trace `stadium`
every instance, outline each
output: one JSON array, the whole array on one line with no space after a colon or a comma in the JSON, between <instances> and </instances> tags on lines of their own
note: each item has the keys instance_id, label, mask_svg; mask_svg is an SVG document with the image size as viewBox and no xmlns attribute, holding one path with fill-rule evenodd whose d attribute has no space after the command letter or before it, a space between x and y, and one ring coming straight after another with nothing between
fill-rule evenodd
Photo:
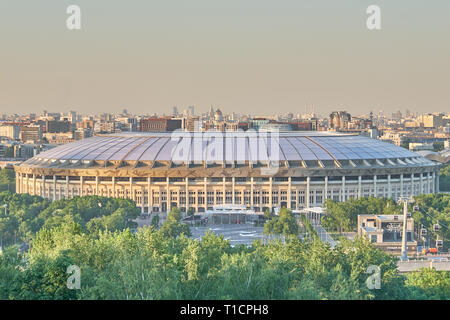
<instances>
[{"instance_id":1,"label":"stadium","mask_svg":"<svg viewBox=\"0 0 450 320\"><path fill-rule=\"evenodd\" d=\"M439 192L438 172L439 165L415 153L389 143L361 136L330 132L255 132L250 130L245 132L224 132L122 133L96 136L57 147L42 153L16 166L16 191L55 200L78 196L93 195L132 199L143 213L166 212L175 206L184 212L190 208L197 212L209 211L216 205L240 205L258 212L283 207L298 209L322 206L327 199L338 201L367 196L395 198L419 194Z\"/></svg>"}]
</instances>

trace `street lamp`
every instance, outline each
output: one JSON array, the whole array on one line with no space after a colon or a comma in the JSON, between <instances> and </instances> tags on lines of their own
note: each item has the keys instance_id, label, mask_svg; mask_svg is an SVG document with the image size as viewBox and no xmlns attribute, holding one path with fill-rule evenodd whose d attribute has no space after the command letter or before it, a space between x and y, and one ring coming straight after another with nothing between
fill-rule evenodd
<instances>
[{"instance_id":1,"label":"street lamp","mask_svg":"<svg viewBox=\"0 0 450 320\"><path fill-rule=\"evenodd\" d=\"M7 210L8 204L5 203L5 204L1 206L3 207L5 212L5 217L7 214Z\"/></svg>"},{"instance_id":2,"label":"street lamp","mask_svg":"<svg viewBox=\"0 0 450 320\"><path fill-rule=\"evenodd\" d=\"M101 213L102 203L100 202L98 202L99 212L98 217L100 218L101 217Z\"/></svg>"},{"instance_id":3,"label":"street lamp","mask_svg":"<svg viewBox=\"0 0 450 320\"><path fill-rule=\"evenodd\" d=\"M407 223L408 207L407 207L409 203L413 203L414 201L413 197L406 197L400 196L398 200L399 204L403 203L403 235L402 239L401 258L400 256L401 261L408 261L407 250Z\"/></svg>"}]
</instances>

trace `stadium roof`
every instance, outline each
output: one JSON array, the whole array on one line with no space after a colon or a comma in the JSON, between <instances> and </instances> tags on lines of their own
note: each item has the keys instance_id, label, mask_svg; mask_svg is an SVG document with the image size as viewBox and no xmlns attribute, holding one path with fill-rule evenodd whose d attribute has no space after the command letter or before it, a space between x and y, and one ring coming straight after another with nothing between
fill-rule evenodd
<instances>
[{"instance_id":1,"label":"stadium roof","mask_svg":"<svg viewBox=\"0 0 450 320\"><path fill-rule=\"evenodd\" d=\"M289 132L275 133L221 132L205 133L176 132L174 133L122 133L96 136L60 146L40 154L25 163L31 165L50 161L67 162L71 163L78 162L157 162L206 163L237 162L266 163L272 161L299 162L306 168L308 163L318 162L318 167L327 167L326 163L348 163L354 166L385 166L403 166L432 165L432 162L413 152L386 142L361 136L329 132Z\"/></svg>"}]
</instances>

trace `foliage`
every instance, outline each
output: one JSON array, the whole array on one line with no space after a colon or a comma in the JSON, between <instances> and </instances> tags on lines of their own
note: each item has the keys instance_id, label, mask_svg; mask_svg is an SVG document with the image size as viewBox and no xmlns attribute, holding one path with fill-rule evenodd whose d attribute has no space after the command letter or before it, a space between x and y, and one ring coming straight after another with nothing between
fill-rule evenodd
<instances>
[{"instance_id":1,"label":"foliage","mask_svg":"<svg viewBox=\"0 0 450 320\"><path fill-rule=\"evenodd\" d=\"M188 238L190 231L188 226L181 223L181 211L173 207L160 229L150 225L132 233L129 220L138 215L132 202L96 197L87 197L51 202L38 197L5 193L0 193L0 201L8 201L11 214L5 217L13 226L2 229L9 233L11 228L23 232L28 229L32 247L26 254L18 253L17 246L5 247L0 256L0 299L251 299L352 299L356 300L387 299L450 299L449 273L425 269L404 276L397 272L397 259L377 248L367 239L358 237L353 241L342 239L333 250L314 235L306 241L299 240L297 221L290 211L284 208L266 223L269 233L285 236L289 241L272 240L265 244L256 240L251 247L231 246L229 241L212 233L206 233L200 241ZM448 195L416 196L416 200L431 216L429 223L436 217L443 221L448 214ZM354 212L365 210L371 213L383 213L396 210L394 202L368 200L351 203L350 226ZM81 270L81 290L68 290L66 284L69 276L66 272L68 265L78 265ZM381 271L381 289L372 291L366 286L368 266L377 265ZM305 217L300 217L306 229L314 230ZM413 217L426 224L429 216ZM343 221L335 226L347 227Z\"/></svg>"},{"instance_id":2,"label":"foliage","mask_svg":"<svg viewBox=\"0 0 450 320\"><path fill-rule=\"evenodd\" d=\"M447 165L443 167L440 169L439 182L439 188L441 191L450 192L450 164L447 164Z\"/></svg>"},{"instance_id":3,"label":"foliage","mask_svg":"<svg viewBox=\"0 0 450 320\"><path fill-rule=\"evenodd\" d=\"M264 234L269 235L275 235L277 236L282 235L285 237L287 237L298 234L298 225L295 217L289 209L283 208L280 211L278 216L273 217L265 223L264 228Z\"/></svg>"},{"instance_id":4,"label":"foliage","mask_svg":"<svg viewBox=\"0 0 450 320\"><path fill-rule=\"evenodd\" d=\"M160 218L158 214L156 214L152 217L151 224L154 228L158 228L159 226Z\"/></svg>"},{"instance_id":5,"label":"foliage","mask_svg":"<svg viewBox=\"0 0 450 320\"><path fill-rule=\"evenodd\" d=\"M424 268L422 269L411 273L407 275L406 285L414 288L415 289L420 289L417 291L424 293L424 298L435 299L450 299L450 271L438 271L434 268L432 269Z\"/></svg>"},{"instance_id":6,"label":"foliage","mask_svg":"<svg viewBox=\"0 0 450 320\"><path fill-rule=\"evenodd\" d=\"M401 207L396 204L392 199L369 197L363 197L365 198L351 199L344 202L336 202L330 199L325 202L325 207L327 212L326 216L322 218L322 225L329 231L335 231L342 232L355 230L357 227L357 217L361 214L393 214L401 212Z\"/></svg>"},{"instance_id":7,"label":"foliage","mask_svg":"<svg viewBox=\"0 0 450 320\"><path fill-rule=\"evenodd\" d=\"M15 186L16 188L15 179L15 175L14 170L10 169L0 169L0 192L6 191L15 192Z\"/></svg>"},{"instance_id":8,"label":"foliage","mask_svg":"<svg viewBox=\"0 0 450 320\"><path fill-rule=\"evenodd\" d=\"M412 206L409 208L417 226L422 225L428 230L428 236L431 236L431 240L444 239L444 250L446 251L450 246L450 232L449 228L450 224L450 194L440 193L436 194L421 195L414 197L415 203L413 204L418 206L419 210L420 211L414 212ZM433 226L439 223L440 227L439 231L434 231Z\"/></svg>"},{"instance_id":9,"label":"foliage","mask_svg":"<svg viewBox=\"0 0 450 320\"><path fill-rule=\"evenodd\" d=\"M412 299L420 298L447 299L449 295L448 274L436 276L421 271L406 278L396 272L396 258L376 248L366 238L358 238L354 241L343 240L333 249L320 241L304 242L294 237L284 244L276 239L265 245L257 241L250 247L232 247L223 237L208 233L199 241L181 235L176 238L166 237L164 233L151 227L141 228L136 234L129 231L100 231L95 238L72 221L49 230L44 229L38 233L28 256L28 266L11 250L0 256L0 274L1 280L0 297L6 299L252 299ZM67 276L64 271L70 263L81 267L81 291L71 291L66 289ZM367 270L372 264L381 268L381 290L371 290L366 286Z\"/></svg>"},{"instance_id":10,"label":"foliage","mask_svg":"<svg viewBox=\"0 0 450 320\"><path fill-rule=\"evenodd\" d=\"M136 207L133 201L126 199L109 198L94 196L76 197L72 199L65 199L52 202L38 196L32 196L28 194L15 194L5 191L0 194L0 204L8 204L6 216L2 207L0 213L0 230L1 242L4 244L11 244L29 240L37 232L42 228L50 228L58 226L67 221L74 221L81 225L82 228L87 230L94 234L101 230L108 230L113 231L136 227L136 223L132 221L138 216L140 211Z\"/></svg>"},{"instance_id":11,"label":"foliage","mask_svg":"<svg viewBox=\"0 0 450 320\"><path fill-rule=\"evenodd\" d=\"M177 207L173 207L169 213L165 221L160 230L166 237L171 237L175 238L181 235L190 236L191 234L190 230L188 225L180 223L182 216L181 211Z\"/></svg>"},{"instance_id":12,"label":"foliage","mask_svg":"<svg viewBox=\"0 0 450 320\"><path fill-rule=\"evenodd\" d=\"M444 148L444 142L442 141L437 141L439 142L434 142L433 145L433 151L435 152L439 152L443 150Z\"/></svg>"}]
</instances>

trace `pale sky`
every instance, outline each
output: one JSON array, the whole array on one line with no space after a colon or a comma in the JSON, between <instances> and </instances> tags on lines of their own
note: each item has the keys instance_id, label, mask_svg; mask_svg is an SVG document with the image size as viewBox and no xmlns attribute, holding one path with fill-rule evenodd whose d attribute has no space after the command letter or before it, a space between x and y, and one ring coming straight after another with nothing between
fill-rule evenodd
<instances>
[{"instance_id":1,"label":"pale sky","mask_svg":"<svg viewBox=\"0 0 450 320\"><path fill-rule=\"evenodd\" d=\"M133 113L170 113L175 105L180 110L194 104L197 112L206 112L211 104L225 112L267 114L304 111L305 104L313 104L322 116L333 110L346 110L355 114L383 110L387 113L408 109L418 112L450 112L450 1L393 0L307 0L135 0L129 1L93 0L0 0L0 113L63 112L74 110L84 113L119 112L124 108ZM69 32L66 27L66 8L72 4L80 5L82 14L82 30ZM366 8L372 4L381 6L382 31L369 31L366 26Z\"/></svg>"}]
</instances>

